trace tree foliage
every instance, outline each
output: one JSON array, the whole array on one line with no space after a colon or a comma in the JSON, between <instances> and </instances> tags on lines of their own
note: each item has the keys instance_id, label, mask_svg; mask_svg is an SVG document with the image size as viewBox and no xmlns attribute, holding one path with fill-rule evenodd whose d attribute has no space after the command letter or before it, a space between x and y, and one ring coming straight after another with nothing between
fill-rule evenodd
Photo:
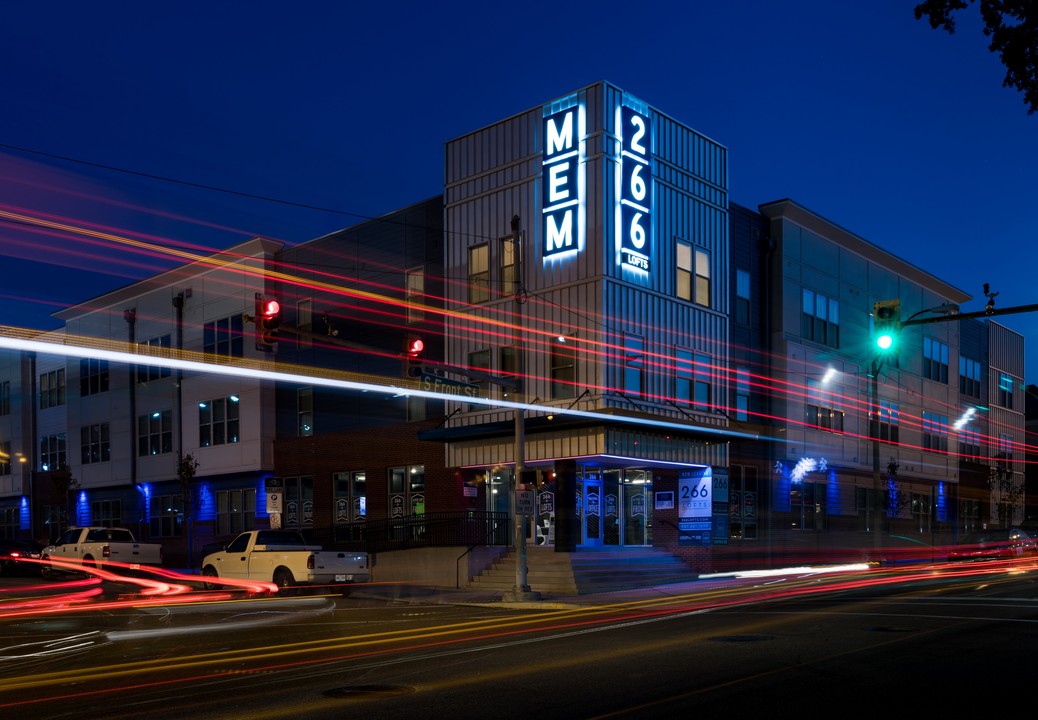
<instances>
[{"instance_id":1,"label":"tree foliage","mask_svg":"<svg viewBox=\"0 0 1038 720\"><path fill-rule=\"evenodd\" d=\"M1038 3L1033 0L979 0L980 11L984 24L984 34L990 38L989 50L998 53L1006 71L1003 86L1015 88L1024 93L1024 100L1030 115L1038 111ZM978 0L925 0L915 6L914 13L917 20L927 17L932 29L942 28L951 34L956 30L954 14L967 8Z\"/></svg>"}]
</instances>

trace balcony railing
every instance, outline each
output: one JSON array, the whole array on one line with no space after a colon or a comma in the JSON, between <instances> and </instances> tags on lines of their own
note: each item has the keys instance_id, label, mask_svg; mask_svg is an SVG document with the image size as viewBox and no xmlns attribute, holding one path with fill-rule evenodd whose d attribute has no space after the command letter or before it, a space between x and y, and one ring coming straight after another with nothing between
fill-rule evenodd
<instances>
[{"instance_id":1,"label":"balcony railing","mask_svg":"<svg viewBox=\"0 0 1038 720\"><path fill-rule=\"evenodd\" d=\"M304 534L308 540L330 549L353 550L365 550L370 553L412 548L440 546L509 545L512 529L507 512L465 511L431 513L305 530Z\"/></svg>"}]
</instances>

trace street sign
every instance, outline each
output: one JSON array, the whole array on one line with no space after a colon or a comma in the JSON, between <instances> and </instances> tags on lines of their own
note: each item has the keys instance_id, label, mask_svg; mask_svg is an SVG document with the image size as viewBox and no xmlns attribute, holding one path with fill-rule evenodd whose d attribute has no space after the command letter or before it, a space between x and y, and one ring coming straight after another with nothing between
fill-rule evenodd
<instances>
[{"instance_id":1,"label":"street sign","mask_svg":"<svg viewBox=\"0 0 1038 720\"><path fill-rule=\"evenodd\" d=\"M526 515L531 516L535 514L535 492L531 490L520 490L515 492L516 506L516 515Z\"/></svg>"},{"instance_id":2,"label":"street sign","mask_svg":"<svg viewBox=\"0 0 1038 720\"><path fill-rule=\"evenodd\" d=\"M475 384L462 382L426 372L422 372L419 376L420 390L448 395L455 395L475 398L480 397L480 386Z\"/></svg>"}]
</instances>

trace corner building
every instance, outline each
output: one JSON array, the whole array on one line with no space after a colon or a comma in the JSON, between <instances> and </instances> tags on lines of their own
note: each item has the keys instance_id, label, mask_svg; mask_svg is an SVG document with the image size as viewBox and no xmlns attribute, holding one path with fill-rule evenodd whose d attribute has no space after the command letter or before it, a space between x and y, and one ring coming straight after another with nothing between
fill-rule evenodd
<instances>
[{"instance_id":1,"label":"corner building","mask_svg":"<svg viewBox=\"0 0 1038 720\"><path fill-rule=\"evenodd\" d=\"M713 540L727 538L727 498L709 492L724 485L728 440L743 435L731 429L722 408L727 395L729 223L727 149L611 84L600 82L446 143L445 165L445 244L447 288L446 357L449 365L480 369L483 394L499 401L524 401L554 410L527 410L519 433L514 408L467 402L448 402L449 419L440 430L424 434L446 442L447 463L483 492L489 510L507 510L517 462L526 473L518 479L537 490L536 513L527 529L528 542L562 551L603 546L662 546L701 566Z\"/></svg>"}]
</instances>

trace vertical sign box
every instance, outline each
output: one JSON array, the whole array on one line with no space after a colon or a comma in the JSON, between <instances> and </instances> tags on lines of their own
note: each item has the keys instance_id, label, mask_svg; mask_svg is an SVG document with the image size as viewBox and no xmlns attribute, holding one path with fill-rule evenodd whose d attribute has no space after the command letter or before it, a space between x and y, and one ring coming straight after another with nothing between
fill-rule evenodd
<instances>
[{"instance_id":1,"label":"vertical sign box","mask_svg":"<svg viewBox=\"0 0 1038 720\"><path fill-rule=\"evenodd\" d=\"M646 273L651 272L652 194L652 168L651 164L652 128L649 117L627 106L622 106L619 111L620 160L619 175L620 180L617 243L619 251L619 262L625 267Z\"/></svg>"},{"instance_id":2,"label":"vertical sign box","mask_svg":"<svg viewBox=\"0 0 1038 720\"><path fill-rule=\"evenodd\" d=\"M545 115L543 120L542 185L543 258L547 260L574 253L582 249L582 227L581 208L583 191L581 139L583 133L582 108L577 104L565 109Z\"/></svg>"},{"instance_id":3,"label":"vertical sign box","mask_svg":"<svg viewBox=\"0 0 1038 720\"><path fill-rule=\"evenodd\" d=\"M712 498L713 482L711 468L681 470L678 480L678 509L679 545L697 545L708 547L711 542L711 523L713 512Z\"/></svg>"}]
</instances>

